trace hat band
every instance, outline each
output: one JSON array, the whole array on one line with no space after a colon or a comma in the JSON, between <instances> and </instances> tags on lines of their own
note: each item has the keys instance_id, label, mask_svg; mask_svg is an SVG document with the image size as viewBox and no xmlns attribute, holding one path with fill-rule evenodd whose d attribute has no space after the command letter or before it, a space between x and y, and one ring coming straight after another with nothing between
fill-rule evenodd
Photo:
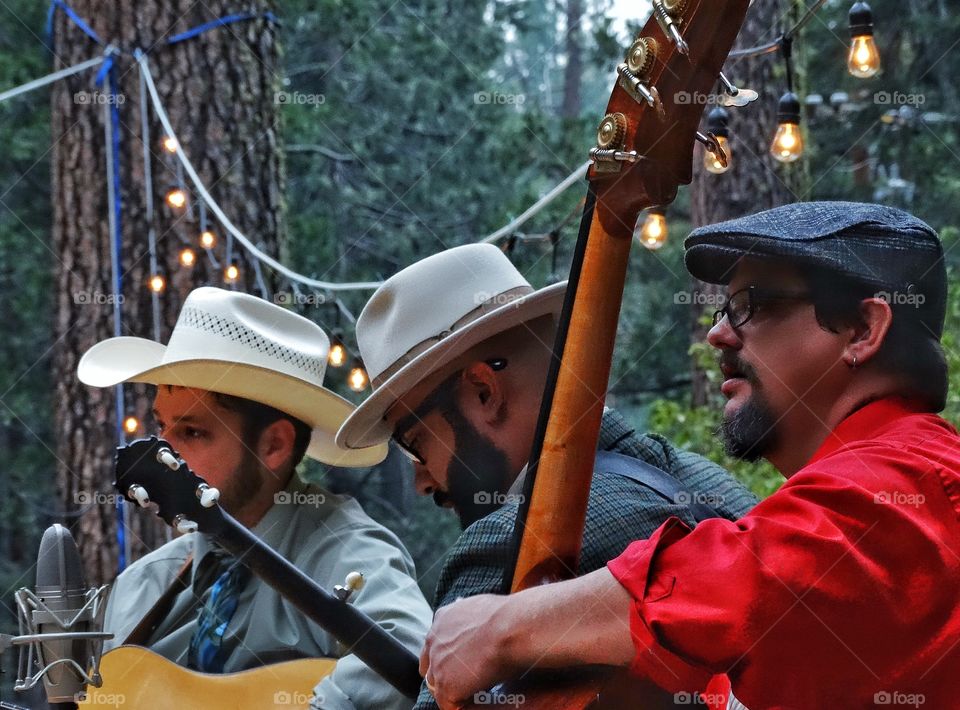
<instances>
[{"instance_id":1,"label":"hat band","mask_svg":"<svg viewBox=\"0 0 960 710\"><path fill-rule=\"evenodd\" d=\"M401 369L419 356L443 340L480 318L512 302L520 299L534 292L533 286L523 285L494 295L456 321L447 329L415 345L399 357L389 366L376 376L370 379L374 390L378 388Z\"/></svg>"}]
</instances>

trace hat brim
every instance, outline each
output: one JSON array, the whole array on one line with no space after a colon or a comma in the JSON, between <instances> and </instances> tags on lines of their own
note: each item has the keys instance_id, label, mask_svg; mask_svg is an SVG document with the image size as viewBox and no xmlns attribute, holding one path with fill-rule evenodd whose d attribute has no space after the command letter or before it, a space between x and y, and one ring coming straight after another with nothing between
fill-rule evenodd
<instances>
[{"instance_id":1,"label":"hat brim","mask_svg":"<svg viewBox=\"0 0 960 710\"><path fill-rule=\"evenodd\" d=\"M311 426L313 432L305 455L329 465L344 467L368 467L382 462L389 451L386 444L346 451L335 444L335 433L355 409L354 405L334 392L306 381L268 369L229 361L212 359L192 359L163 364L166 346L146 339L124 336L101 341L85 353L78 366L78 377L83 383L97 387L108 387L124 382L190 387L240 397L265 404L291 415Z\"/></svg>"},{"instance_id":2,"label":"hat brim","mask_svg":"<svg viewBox=\"0 0 960 710\"><path fill-rule=\"evenodd\" d=\"M445 366L479 343L506 330L546 315L558 315L561 310L567 285L565 281L544 288L513 301L490 312L451 334L412 360L386 380L349 416L336 435L336 443L342 448L354 450L388 442L392 435L392 430L385 420L386 413L396 402L427 377Z\"/></svg>"}]
</instances>

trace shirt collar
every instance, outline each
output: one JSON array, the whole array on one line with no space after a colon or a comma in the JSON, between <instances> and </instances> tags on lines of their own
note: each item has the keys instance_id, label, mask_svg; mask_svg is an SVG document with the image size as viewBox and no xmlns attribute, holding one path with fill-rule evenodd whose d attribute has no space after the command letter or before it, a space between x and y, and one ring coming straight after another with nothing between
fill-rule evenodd
<instances>
[{"instance_id":1,"label":"shirt collar","mask_svg":"<svg viewBox=\"0 0 960 710\"><path fill-rule=\"evenodd\" d=\"M882 429L898 418L908 415L928 411L920 402L900 397L888 397L868 403L847 416L827 437L807 463L809 465L829 456L848 444L873 438Z\"/></svg>"}]
</instances>

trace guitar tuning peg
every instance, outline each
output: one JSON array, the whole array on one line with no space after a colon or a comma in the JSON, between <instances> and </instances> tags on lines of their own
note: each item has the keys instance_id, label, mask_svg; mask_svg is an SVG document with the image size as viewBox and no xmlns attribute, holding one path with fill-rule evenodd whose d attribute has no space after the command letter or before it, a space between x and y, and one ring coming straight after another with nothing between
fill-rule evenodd
<instances>
[{"instance_id":1,"label":"guitar tuning peg","mask_svg":"<svg viewBox=\"0 0 960 710\"><path fill-rule=\"evenodd\" d=\"M217 504L220 498L220 492L217 488L211 487L203 482L197 487L196 492L197 497L204 508L210 508Z\"/></svg>"},{"instance_id":2,"label":"guitar tuning peg","mask_svg":"<svg viewBox=\"0 0 960 710\"><path fill-rule=\"evenodd\" d=\"M743 107L756 100L759 96L758 92L751 89L740 89L721 72L719 75L719 79L724 86L725 94L722 105L726 107Z\"/></svg>"},{"instance_id":3,"label":"guitar tuning peg","mask_svg":"<svg viewBox=\"0 0 960 710\"><path fill-rule=\"evenodd\" d=\"M156 456L157 460L172 470L178 470L180 467L180 462L173 454L171 450L167 448L162 448L157 451Z\"/></svg>"},{"instance_id":4,"label":"guitar tuning peg","mask_svg":"<svg viewBox=\"0 0 960 710\"><path fill-rule=\"evenodd\" d=\"M136 484L129 486L127 493L129 499L136 501L140 507L146 508L150 502L149 493L143 486Z\"/></svg>"},{"instance_id":5,"label":"guitar tuning peg","mask_svg":"<svg viewBox=\"0 0 960 710\"><path fill-rule=\"evenodd\" d=\"M346 602L353 593L360 590L364 586L365 580L361 572L353 571L347 574L343 585L336 585L334 589L336 596L342 601Z\"/></svg>"},{"instance_id":6,"label":"guitar tuning peg","mask_svg":"<svg viewBox=\"0 0 960 710\"><path fill-rule=\"evenodd\" d=\"M682 37L678 28L677 22L681 21L683 13L686 8L687 0L653 0L653 14L662 30L673 42L677 50L681 54L689 57L689 45Z\"/></svg>"},{"instance_id":7,"label":"guitar tuning peg","mask_svg":"<svg viewBox=\"0 0 960 710\"><path fill-rule=\"evenodd\" d=\"M183 534L195 532L198 530L198 526L196 522L188 519L182 515L176 515L173 520L173 525L178 532Z\"/></svg>"}]
</instances>

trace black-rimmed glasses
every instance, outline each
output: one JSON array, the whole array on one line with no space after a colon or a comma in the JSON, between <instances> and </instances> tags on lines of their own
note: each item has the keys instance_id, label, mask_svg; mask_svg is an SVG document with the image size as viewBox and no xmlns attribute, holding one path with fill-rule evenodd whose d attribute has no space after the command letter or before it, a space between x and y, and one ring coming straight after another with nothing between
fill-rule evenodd
<instances>
[{"instance_id":1,"label":"black-rimmed glasses","mask_svg":"<svg viewBox=\"0 0 960 710\"><path fill-rule=\"evenodd\" d=\"M750 286L731 294L723 308L716 310L713 315L713 326L719 324L726 315L732 328L739 328L749 321L761 308L763 304L779 301L801 301L810 299L810 293L798 293L780 292L762 289L754 286Z\"/></svg>"}]
</instances>

